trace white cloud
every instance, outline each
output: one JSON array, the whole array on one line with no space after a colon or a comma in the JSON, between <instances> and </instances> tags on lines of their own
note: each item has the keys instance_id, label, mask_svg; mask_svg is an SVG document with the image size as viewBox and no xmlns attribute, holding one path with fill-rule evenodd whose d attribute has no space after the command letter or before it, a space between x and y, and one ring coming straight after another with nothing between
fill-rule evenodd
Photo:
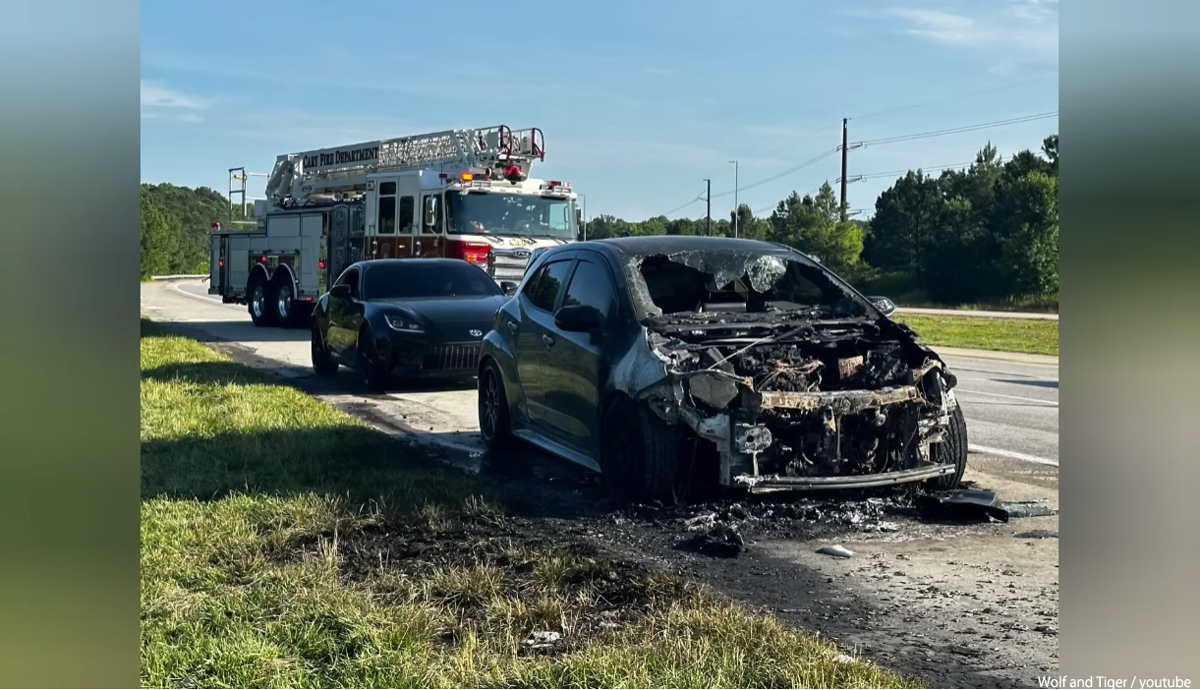
<instances>
[{"instance_id":1,"label":"white cloud","mask_svg":"<svg viewBox=\"0 0 1200 690\"><path fill-rule=\"evenodd\" d=\"M169 88L161 84L142 80L140 92L140 107L142 119L168 119L184 122L199 122L204 118L199 114L210 106L212 99Z\"/></svg>"},{"instance_id":2,"label":"white cloud","mask_svg":"<svg viewBox=\"0 0 1200 690\"><path fill-rule=\"evenodd\" d=\"M980 50L1020 51L1015 60L1010 55L1006 62L1010 64L1043 63L1048 60L1058 61L1058 0L1009 0L1005 2L987 2L985 10L977 14L970 14L926 7L892 7L883 12L884 16L897 18L905 22L904 33L948 46Z\"/></svg>"}]
</instances>

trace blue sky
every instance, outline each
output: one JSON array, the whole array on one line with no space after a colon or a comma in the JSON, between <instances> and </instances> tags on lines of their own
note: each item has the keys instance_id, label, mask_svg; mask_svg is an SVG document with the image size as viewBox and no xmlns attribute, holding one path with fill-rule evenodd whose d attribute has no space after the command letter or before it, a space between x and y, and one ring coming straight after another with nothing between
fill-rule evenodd
<instances>
[{"instance_id":1,"label":"blue sky","mask_svg":"<svg viewBox=\"0 0 1200 690\"><path fill-rule=\"evenodd\" d=\"M1058 110L1058 0L864 0L816 3L807 0L538 2L388 2L190 3L162 1L142 4L142 181L226 189L228 167L268 173L278 154L445 129L503 124L516 128L538 126L545 132L547 158L533 169L537 177L569 180L586 199L589 217L606 213L637 221L670 211L703 194L705 178L712 178L714 218L728 213L733 207L734 159L739 160L739 186L744 188L806 162L840 144L841 117L850 117L851 143L993 122ZM849 177L869 176L848 186L848 204L869 214L879 193L894 180L870 174L968 162L989 139L1003 155L1038 146L1059 125L1056 117L1009 126L860 148L849 153ZM739 200L759 212L795 190L803 194L840 175L838 154L739 194ZM702 200L669 215L702 217Z\"/></svg>"}]
</instances>

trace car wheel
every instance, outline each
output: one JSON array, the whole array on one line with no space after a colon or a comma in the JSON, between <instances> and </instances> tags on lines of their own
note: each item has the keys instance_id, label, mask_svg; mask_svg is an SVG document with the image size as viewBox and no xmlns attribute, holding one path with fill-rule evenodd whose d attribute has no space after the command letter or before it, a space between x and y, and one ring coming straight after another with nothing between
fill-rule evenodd
<instances>
[{"instance_id":1,"label":"car wheel","mask_svg":"<svg viewBox=\"0 0 1200 690\"><path fill-rule=\"evenodd\" d=\"M678 456L676 431L643 406L622 400L610 405L602 422L601 467L603 480L611 491L628 499L676 501Z\"/></svg>"},{"instance_id":2,"label":"car wheel","mask_svg":"<svg viewBox=\"0 0 1200 690\"><path fill-rule=\"evenodd\" d=\"M323 376L333 376L339 371L339 364L333 360L325 345L319 326L313 324L311 331L311 357L313 369L316 374Z\"/></svg>"},{"instance_id":3,"label":"car wheel","mask_svg":"<svg viewBox=\"0 0 1200 690\"><path fill-rule=\"evenodd\" d=\"M480 432L482 439L489 450L498 451L511 449L513 438L508 403L504 387L504 381L497 365L490 360L485 366L478 380L478 408Z\"/></svg>"},{"instance_id":4,"label":"car wheel","mask_svg":"<svg viewBox=\"0 0 1200 690\"><path fill-rule=\"evenodd\" d=\"M282 271L273 282L271 293L271 304L274 308L278 325L284 328L291 328L297 325L298 317L298 311L294 296L293 282L287 273Z\"/></svg>"},{"instance_id":5,"label":"car wheel","mask_svg":"<svg viewBox=\"0 0 1200 690\"><path fill-rule=\"evenodd\" d=\"M274 325L276 315L268 297L266 280L257 274L251 281L247 290L247 301L249 313L254 324L259 327L269 327Z\"/></svg>"},{"instance_id":6,"label":"car wheel","mask_svg":"<svg viewBox=\"0 0 1200 690\"><path fill-rule=\"evenodd\" d=\"M961 407L956 407L950 414L950 423L943 441L936 445L936 460L943 463L952 462L955 466L955 473L943 475L927 482L928 489L942 491L952 490L958 487L966 468L968 453L968 443L966 423Z\"/></svg>"},{"instance_id":7,"label":"car wheel","mask_svg":"<svg viewBox=\"0 0 1200 690\"><path fill-rule=\"evenodd\" d=\"M358 358L359 370L364 384L370 392L382 393L386 390L387 376L386 368L379 359L375 345L374 338L369 329L363 329L360 333L358 345Z\"/></svg>"}]
</instances>

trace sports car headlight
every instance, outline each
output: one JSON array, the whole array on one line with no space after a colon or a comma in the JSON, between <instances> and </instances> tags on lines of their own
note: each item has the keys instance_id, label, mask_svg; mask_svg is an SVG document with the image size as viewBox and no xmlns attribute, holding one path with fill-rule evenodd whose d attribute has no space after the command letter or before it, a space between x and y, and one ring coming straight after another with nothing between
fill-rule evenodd
<instances>
[{"instance_id":1,"label":"sports car headlight","mask_svg":"<svg viewBox=\"0 0 1200 690\"><path fill-rule=\"evenodd\" d=\"M394 330L404 332L424 332L424 328L415 322L400 316L386 315L385 320L389 327Z\"/></svg>"}]
</instances>

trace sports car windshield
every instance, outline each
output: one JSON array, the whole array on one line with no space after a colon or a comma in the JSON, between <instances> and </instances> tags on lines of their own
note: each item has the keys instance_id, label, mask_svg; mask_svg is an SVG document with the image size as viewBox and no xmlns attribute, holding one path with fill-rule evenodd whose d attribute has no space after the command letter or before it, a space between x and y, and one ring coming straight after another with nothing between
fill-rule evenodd
<instances>
[{"instance_id":1,"label":"sports car windshield","mask_svg":"<svg viewBox=\"0 0 1200 690\"><path fill-rule=\"evenodd\" d=\"M628 267L632 286L645 316L707 312L730 313L794 313L816 318L861 317L872 313L873 307L852 292L825 268L782 253L754 253L742 251L695 251L636 258Z\"/></svg>"},{"instance_id":2,"label":"sports car windshield","mask_svg":"<svg viewBox=\"0 0 1200 690\"><path fill-rule=\"evenodd\" d=\"M501 288L481 269L466 263L459 264L430 261L417 261L373 266L366 271L364 278L364 295L366 300L389 299L405 299L443 297L485 296L503 295Z\"/></svg>"}]
</instances>

